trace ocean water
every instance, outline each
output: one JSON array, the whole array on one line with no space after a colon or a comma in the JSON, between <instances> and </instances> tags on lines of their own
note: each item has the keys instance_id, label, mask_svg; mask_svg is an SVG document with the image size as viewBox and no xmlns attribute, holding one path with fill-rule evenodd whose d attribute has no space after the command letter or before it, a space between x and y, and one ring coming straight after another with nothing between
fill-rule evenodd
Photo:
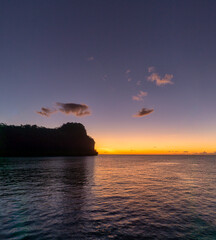
<instances>
[{"instance_id":1,"label":"ocean water","mask_svg":"<svg viewBox=\"0 0 216 240\"><path fill-rule=\"evenodd\" d=\"M16 240L21 239L110 239L166 239L185 240L190 239L199 240L216 240L216 156L158 156L100 155L95 157L58 157L36 158L0 158L0 239Z\"/></svg>"}]
</instances>

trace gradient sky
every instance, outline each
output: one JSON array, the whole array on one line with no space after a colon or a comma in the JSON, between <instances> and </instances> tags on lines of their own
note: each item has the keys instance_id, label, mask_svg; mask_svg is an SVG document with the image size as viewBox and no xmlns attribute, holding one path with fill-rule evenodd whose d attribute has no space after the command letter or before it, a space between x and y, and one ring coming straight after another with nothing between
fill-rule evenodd
<instances>
[{"instance_id":1,"label":"gradient sky","mask_svg":"<svg viewBox=\"0 0 216 240\"><path fill-rule=\"evenodd\" d=\"M88 132L96 141L96 147L99 153L152 153L156 154L165 153L200 153L205 151L209 153L216 153L216 108L216 0L210 0L72 0L39 0L35 1L23 0L0 0L0 122L17 125L22 124L35 124L48 127L56 127L66 122L80 122L84 124ZM77 116L73 114L66 114L58 109L56 102L67 103L86 104L89 108L91 115ZM47 117L37 113L43 107L50 109L57 108L56 112ZM147 115L140 117L133 117L144 108L143 113L154 110Z\"/></svg>"}]
</instances>

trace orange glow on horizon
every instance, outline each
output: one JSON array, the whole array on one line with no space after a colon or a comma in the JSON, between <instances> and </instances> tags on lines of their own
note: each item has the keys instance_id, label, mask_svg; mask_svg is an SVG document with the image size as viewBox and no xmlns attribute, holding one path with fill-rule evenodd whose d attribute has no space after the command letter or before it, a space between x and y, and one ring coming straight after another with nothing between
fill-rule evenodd
<instances>
[{"instance_id":1,"label":"orange glow on horizon","mask_svg":"<svg viewBox=\"0 0 216 240\"><path fill-rule=\"evenodd\" d=\"M99 154L129 154L134 155L138 154L155 155L180 155L185 154L183 155L200 154L216 154L215 138L211 138L191 137L179 136L172 136L166 135L168 136L147 136L144 138L142 137L126 136L123 138L116 136L112 137L108 136L99 138L100 137L96 137L96 144L95 148L96 148Z\"/></svg>"},{"instance_id":2,"label":"orange glow on horizon","mask_svg":"<svg viewBox=\"0 0 216 240\"><path fill-rule=\"evenodd\" d=\"M110 150L104 149L97 149L97 150L99 154L103 154L124 155L124 154L127 155L216 155L216 152L206 151L187 151L175 150L174 151L166 150L168 151L164 150L136 150L132 151L128 150L116 150L108 149Z\"/></svg>"}]
</instances>

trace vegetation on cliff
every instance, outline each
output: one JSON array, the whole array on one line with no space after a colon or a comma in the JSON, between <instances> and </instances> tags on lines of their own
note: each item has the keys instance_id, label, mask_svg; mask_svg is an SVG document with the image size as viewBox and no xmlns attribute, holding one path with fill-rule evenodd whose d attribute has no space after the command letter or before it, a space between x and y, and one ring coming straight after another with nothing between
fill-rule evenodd
<instances>
[{"instance_id":1,"label":"vegetation on cliff","mask_svg":"<svg viewBox=\"0 0 216 240\"><path fill-rule=\"evenodd\" d=\"M43 127L39 127L35 125L23 125L19 126L0 124L0 156L79 156L96 155L97 153L94 148L95 142L92 138L88 136L85 128L82 124L78 123L67 123L58 128L52 129Z\"/></svg>"}]
</instances>

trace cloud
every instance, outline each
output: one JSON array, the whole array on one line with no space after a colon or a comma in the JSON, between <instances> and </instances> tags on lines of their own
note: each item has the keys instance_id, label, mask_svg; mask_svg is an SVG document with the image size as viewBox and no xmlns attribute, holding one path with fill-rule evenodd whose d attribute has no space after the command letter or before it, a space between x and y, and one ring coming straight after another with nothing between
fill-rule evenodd
<instances>
[{"instance_id":1,"label":"cloud","mask_svg":"<svg viewBox=\"0 0 216 240\"><path fill-rule=\"evenodd\" d=\"M105 83L107 81L108 77L108 75L106 73L105 75L103 75L102 79Z\"/></svg>"},{"instance_id":2,"label":"cloud","mask_svg":"<svg viewBox=\"0 0 216 240\"><path fill-rule=\"evenodd\" d=\"M155 67L151 66L149 68L148 66L148 71L149 73L154 72L155 72Z\"/></svg>"},{"instance_id":3,"label":"cloud","mask_svg":"<svg viewBox=\"0 0 216 240\"><path fill-rule=\"evenodd\" d=\"M131 73L131 70L129 69L128 68L125 72L125 74L127 74Z\"/></svg>"},{"instance_id":4,"label":"cloud","mask_svg":"<svg viewBox=\"0 0 216 240\"><path fill-rule=\"evenodd\" d=\"M173 82L171 81L173 77L173 75L171 74L165 74L165 75L162 79L157 73L153 73L149 76L148 76L147 80L153 82L155 82L157 86L159 86L169 84L173 84Z\"/></svg>"},{"instance_id":5,"label":"cloud","mask_svg":"<svg viewBox=\"0 0 216 240\"><path fill-rule=\"evenodd\" d=\"M87 58L87 61L93 61L95 59L93 58L95 57L91 56Z\"/></svg>"},{"instance_id":6,"label":"cloud","mask_svg":"<svg viewBox=\"0 0 216 240\"><path fill-rule=\"evenodd\" d=\"M133 115L133 117L142 117L146 115L150 114L155 110L153 109L142 108L137 114Z\"/></svg>"},{"instance_id":7,"label":"cloud","mask_svg":"<svg viewBox=\"0 0 216 240\"><path fill-rule=\"evenodd\" d=\"M137 81L136 85L140 86L141 85L141 81L139 81L141 80Z\"/></svg>"},{"instance_id":8,"label":"cloud","mask_svg":"<svg viewBox=\"0 0 216 240\"><path fill-rule=\"evenodd\" d=\"M131 70L129 69L128 68L125 72L126 77L128 82L132 81L132 78L130 76Z\"/></svg>"},{"instance_id":9,"label":"cloud","mask_svg":"<svg viewBox=\"0 0 216 240\"><path fill-rule=\"evenodd\" d=\"M58 102L57 104L56 102L56 107L54 108L48 108L42 107L40 111L35 112L43 116L48 117L52 114L57 112L61 112L65 114L72 114L78 117L87 116L85 115L90 115L91 113L88 106L84 104L68 103L62 103Z\"/></svg>"},{"instance_id":10,"label":"cloud","mask_svg":"<svg viewBox=\"0 0 216 240\"><path fill-rule=\"evenodd\" d=\"M140 91L137 95L132 97L133 100L138 101L143 101L143 97L148 95L148 93L143 91Z\"/></svg>"},{"instance_id":11,"label":"cloud","mask_svg":"<svg viewBox=\"0 0 216 240\"><path fill-rule=\"evenodd\" d=\"M49 117L50 115L58 111L55 109L47 108L43 107L42 106L41 111L37 111L37 113L43 116Z\"/></svg>"},{"instance_id":12,"label":"cloud","mask_svg":"<svg viewBox=\"0 0 216 240\"><path fill-rule=\"evenodd\" d=\"M55 104L60 107L59 108L58 110L65 114L72 114L79 117L84 116L92 114L91 113L88 106L84 104L68 103L59 103L59 102Z\"/></svg>"}]
</instances>

